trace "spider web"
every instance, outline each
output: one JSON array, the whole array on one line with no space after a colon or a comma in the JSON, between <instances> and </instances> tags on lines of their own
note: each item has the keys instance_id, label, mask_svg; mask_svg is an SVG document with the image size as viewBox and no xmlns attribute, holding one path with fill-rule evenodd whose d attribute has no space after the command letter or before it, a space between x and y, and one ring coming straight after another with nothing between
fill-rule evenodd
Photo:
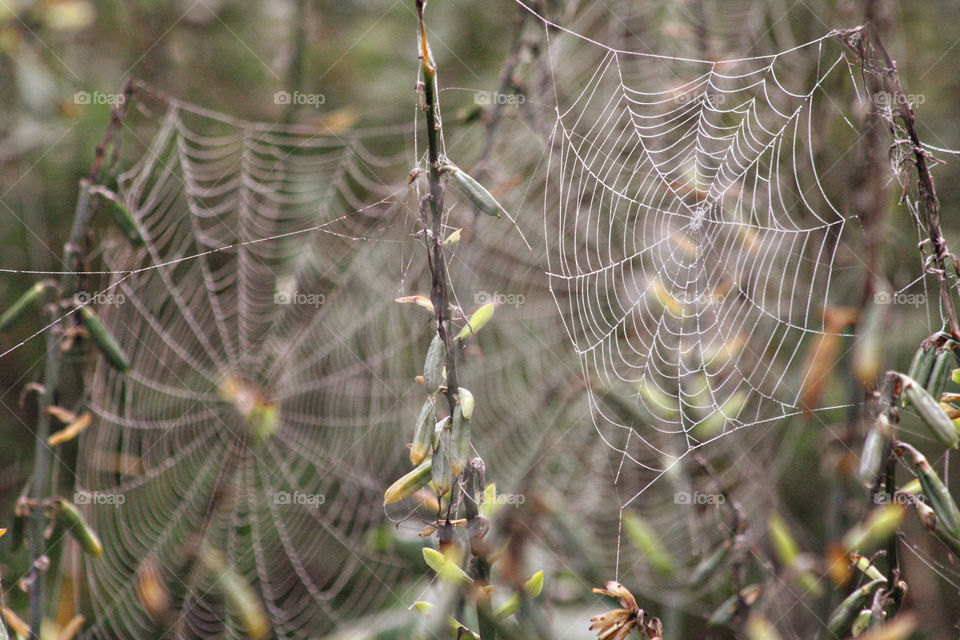
<instances>
[{"instance_id":1,"label":"spider web","mask_svg":"<svg viewBox=\"0 0 960 640\"><path fill-rule=\"evenodd\" d=\"M622 464L635 464L652 473L651 483L690 451L741 428L826 408L802 406L797 369L802 369L804 347L826 331L822 311L848 300L850 280L842 271L857 259L851 255L859 227L853 216L837 208L826 193L815 148L819 130L838 106L823 86L849 73L843 52L832 34L777 54L722 62L644 54L610 48L568 32L553 42L552 64L557 92L556 120L551 138L546 205L549 269L557 304L591 390L596 425L604 441L622 455ZM568 76L565 65L572 59L585 73ZM625 499L624 507L643 491L646 485ZM629 420L616 408L629 408Z\"/></svg>"}]
</instances>

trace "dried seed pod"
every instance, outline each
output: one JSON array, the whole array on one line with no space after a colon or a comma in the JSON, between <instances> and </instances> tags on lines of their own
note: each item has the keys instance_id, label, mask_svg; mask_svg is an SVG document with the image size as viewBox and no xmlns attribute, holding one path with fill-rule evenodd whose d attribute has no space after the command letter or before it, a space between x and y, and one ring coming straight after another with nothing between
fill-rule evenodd
<instances>
[{"instance_id":1,"label":"dried seed pod","mask_svg":"<svg viewBox=\"0 0 960 640\"><path fill-rule=\"evenodd\" d=\"M930 506L920 501L915 501L914 504L918 518L924 526L941 540L948 548L952 549L955 553L960 554L960 538L952 534L941 525L936 513Z\"/></svg>"},{"instance_id":2,"label":"dried seed pod","mask_svg":"<svg viewBox=\"0 0 960 640\"><path fill-rule=\"evenodd\" d=\"M55 497L56 512L58 520L64 527L77 541L86 553L99 558L102 554L102 544L97 535L90 527L74 505L62 497Z\"/></svg>"},{"instance_id":3,"label":"dried seed pod","mask_svg":"<svg viewBox=\"0 0 960 640\"><path fill-rule=\"evenodd\" d=\"M450 174L454 182L460 190L479 210L488 215L499 217L501 208L499 204L492 194L471 176L462 170L452 165L448 165L441 170Z\"/></svg>"},{"instance_id":4,"label":"dried seed pod","mask_svg":"<svg viewBox=\"0 0 960 640\"><path fill-rule=\"evenodd\" d=\"M48 446L53 447L76 438L81 433L88 427L92 420L92 416L90 412L85 412L66 427L50 435L47 440Z\"/></svg>"},{"instance_id":5,"label":"dried seed pod","mask_svg":"<svg viewBox=\"0 0 960 640\"><path fill-rule=\"evenodd\" d=\"M450 460L451 444L451 429L442 427L439 438L439 445L434 453L431 477L434 488L438 496L442 497L448 493L452 488L454 480L454 474L452 469Z\"/></svg>"},{"instance_id":6,"label":"dried seed pod","mask_svg":"<svg viewBox=\"0 0 960 640\"><path fill-rule=\"evenodd\" d=\"M410 460L415 465L420 464L429 453L433 442L436 419L436 410L434 401L431 396L424 404L418 417L414 438L410 450Z\"/></svg>"},{"instance_id":7,"label":"dried seed pod","mask_svg":"<svg viewBox=\"0 0 960 640\"><path fill-rule=\"evenodd\" d=\"M73 640L81 629L86 617L82 615L76 615L62 628L56 639L57 640Z\"/></svg>"},{"instance_id":8,"label":"dried seed pod","mask_svg":"<svg viewBox=\"0 0 960 640\"><path fill-rule=\"evenodd\" d=\"M930 394L914 380L903 374L899 374L903 388L902 392L910 402L935 437L946 447L955 448L960 440L960 436L950 419Z\"/></svg>"},{"instance_id":9,"label":"dried seed pod","mask_svg":"<svg viewBox=\"0 0 960 640\"><path fill-rule=\"evenodd\" d=\"M24 292L0 317L0 331L4 331L8 329L18 320L24 315L26 311L39 302L47 286L46 282L37 282Z\"/></svg>"},{"instance_id":10,"label":"dried seed pod","mask_svg":"<svg viewBox=\"0 0 960 640\"><path fill-rule=\"evenodd\" d=\"M443 370L445 362L446 352L445 346L439 335L434 336L428 349L425 361L423 377L425 387L428 393L433 394L438 390L443 381Z\"/></svg>"},{"instance_id":11,"label":"dried seed pod","mask_svg":"<svg viewBox=\"0 0 960 640\"><path fill-rule=\"evenodd\" d=\"M864 603L874 589L883 584L886 580L874 580L855 590L850 594L835 608L828 621L829 637L845 638L849 634L851 627Z\"/></svg>"},{"instance_id":12,"label":"dried seed pod","mask_svg":"<svg viewBox=\"0 0 960 640\"><path fill-rule=\"evenodd\" d=\"M89 334L91 340L98 348L110 364L120 371L127 371L129 367L129 362L120 345L95 313L93 309L88 306L82 306L80 310L82 320Z\"/></svg>"},{"instance_id":13,"label":"dried seed pod","mask_svg":"<svg viewBox=\"0 0 960 640\"><path fill-rule=\"evenodd\" d=\"M881 413L869 431L865 439L860 461L859 474L861 481L868 487L875 486L885 460L889 453L893 437L893 430L886 415Z\"/></svg>"},{"instance_id":14,"label":"dried seed pod","mask_svg":"<svg viewBox=\"0 0 960 640\"><path fill-rule=\"evenodd\" d=\"M430 481L433 458L428 458L423 461L415 468L396 481L385 491L383 504L388 505L402 500L412 495L418 490L423 487Z\"/></svg>"},{"instance_id":15,"label":"dried seed pod","mask_svg":"<svg viewBox=\"0 0 960 640\"><path fill-rule=\"evenodd\" d=\"M495 307L494 303L487 303L482 306L473 313L468 320L467 324L460 330L456 337L457 340L462 341L476 333L485 326L494 315Z\"/></svg>"},{"instance_id":16,"label":"dried seed pod","mask_svg":"<svg viewBox=\"0 0 960 640\"><path fill-rule=\"evenodd\" d=\"M449 457L451 469L455 476L459 476L463 471L469 458L471 439L471 420L463 415L463 406L458 403L454 410L447 453Z\"/></svg>"}]
</instances>

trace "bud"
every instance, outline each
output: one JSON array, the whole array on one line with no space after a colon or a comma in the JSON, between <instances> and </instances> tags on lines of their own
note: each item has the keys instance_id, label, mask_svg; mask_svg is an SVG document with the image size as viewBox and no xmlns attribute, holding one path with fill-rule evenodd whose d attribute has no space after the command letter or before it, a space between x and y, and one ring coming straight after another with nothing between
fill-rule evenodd
<instances>
[{"instance_id":1,"label":"bud","mask_svg":"<svg viewBox=\"0 0 960 640\"><path fill-rule=\"evenodd\" d=\"M108 204L108 210L113 221L131 243L136 246L143 246L144 240L134 216L120 200L117 194L102 186L95 186L90 189L91 193L101 196Z\"/></svg>"},{"instance_id":2,"label":"bud","mask_svg":"<svg viewBox=\"0 0 960 640\"><path fill-rule=\"evenodd\" d=\"M503 620L517 611L520 607L524 598L518 591L512 594L507 600L494 611L493 615L498 620ZM532 575L524 584L522 588L525 595L526 599L533 599L539 596L542 590L544 578L543 570Z\"/></svg>"},{"instance_id":3,"label":"bud","mask_svg":"<svg viewBox=\"0 0 960 640\"><path fill-rule=\"evenodd\" d=\"M431 479L438 496L442 497L452 490L454 479L454 475L451 466L450 456L451 454L451 430L445 427L441 429L439 436L439 445L436 449L433 458L434 462L431 472Z\"/></svg>"},{"instance_id":4,"label":"bud","mask_svg":"<svg viewBox=\"0 0 960 640\"><path fill-rule=\"evenodd\" d=\"M676 565L673 559L656 534L646 521L635 514L628 512L624 512L622 521L624 533L637 550L646 557L652 568L665 575L674 575L676 571Z\"/></svg>"},{"instance_id":5,"label":"bud","mask_svg":"<svg viewBox=\"0 0 960 640\"><path fill-rule=\"evenodd\" d=\"M461 341L465 340L472 335L476 333L485 326L494 315L495 307L493 303L487 303L475 311L470 317L466 325L460 330L457 336L457 340Z\"/></svg>"},{"instance_id":6,"label":"bud","mask_svg":"<svg viewBox=\"0 0 960 640\"><path fill-rule=\"evenodd\" d=\"M903 388L903 393L913 406L931 432L945 447L956 448L960 438L956 429L950 419L930 394L914 380L903 374L899 374Z\"/></svg>"},{"instance_id":7,"label":"bud","mask_svg":"<svg viewBox=\"0 0 960 640\"><path fill-rule=\"evenodd\" d=\"M98 558L102 555L102 545L97 535L90 527L74 505L62 497L55 497L54 501L58 520L62 523L64 527L77 541L86 553Z\"/></svg>"},{"instance_id":8,"label":"bud","mask_svg":"<svg viewBox=\"0 0 960 640\"><path fill-rule=\"evenodd\" d=\"M829 619L827 625L831 637L844 638L848 636L852 625L866 600L873 590L885 582L885 580L874 580L855 590L836 607Z\"/></svg>"},{"instance_id":9,"label":"bud","mask_svg":"<svg viewBox=\"0 0 960 640\"><path fill-rule=\"evenodd\" d=\"M82 306L80 310L81 318L89 334L90 338L111 365L122 372L129 369L129 361L119 344L90 306Z\"/></svg>"},{"instance_id":10,"label":"bud","mask_svg":"<svg viewBox=\"0 0 960 640\"><path fill-rule=\"evenodd\" d=\"M396 481L385 491L383 504L387 505L398 502L412 495L418 490L423 487L431 480L432 458L428 458L423 461L415 468Z\"/></svg>"},{"instance_id":11,"label":"bud","mask_svg":"<svg viewBox=\"0 0 960 640\"><path fill-rule=\"evenodd\" d=\"M28 309L39 302L47 286L45 282L37 282L23 293L0 317L0 331L4 331L10 328L15 322L21 318Z\"/></svg>"},{"instance_id":12,"label":"bud","mask_svg":"<svg viewBox=\"0 0 960 640\"><path fill-rule=\"evenodd\" d=\"M447 557L441 552L429 547L424 547L422 553L426 564L443 580L453 584L465 585L473 582L469 577L458 565L455 561Z\"/></svg>"},{"instance_id":13,"label":"bud","mask_svg":"<svg viewBox=\"0 0 960 640\"><path fill-rule=\"evenodd\" d=\"M417 419L417 423L414 437L410 451L410 460L415 465L420 464L429 453L433 442L436 419L436 412L434 400L431 396L424 404Z\"/></svg>"},{"instance_id":14,"label":"bud","mask_svg":"<svg viewBox=\"0 0 960 640\"><path fill-rule=\"evenodd\" d=\"M449 457L452 473L457 477L463 472L469 458L471 441L471 421L463 415L462 405L458 403L454 410L448 448L446 453Z\"/></svg>"},{"instance_id":15,"label":"bud","mask_svg":"<svg viewBox=\"0 0 960 640\"><path fill-rule=\"evenodd\" d=\"M864 522L857 525L850 529L845 535L842 542L845 549L849 551L860 549L875 548L887 540L900 526L904 517L905 509L902 505L890 504L872 510Z\"/></svg>"},{"instance_id":16,"label":"bud","mask_svg":"<svg viewBox=\"0 0 960 640\"><path fill-rule=\"evenodd\" d=\"M452 165L447 165L440 170L446 173L449 173L459 189L479 210L488 215L500 217L500 206L496 199L478 182L471 176L462 170Z\"/></svg>"},{"instance_id":17,"label":"bud","mask_svg":"<svg viewBox=\"0 0 960 640\"><path fill-rule=\"evenodd\" d=\"M877 416L875 423L869 431L865 439L860 461L859 472L860 481L869 488L874 486L881 471L886 457L889 453L893 435L893 431L886 415L882 413Z\"/></svg>"},{"instance_id":18,"label":"bud","mask_svg":"<svg viewBox=\"0 0 960 640\"><path fill-rule=\"evenodd\" d=\"M469 390L461 386L458 389L458 396L459 404L461 408L463 416L466 420L471 420L474 407L474 396Z\"/></svg>"},{"instance_id":19,"label":"bud","mask_svg":"<svg viewBox=\"0 0 960 640\"><path fill-rule=\"evenodd\" d=\"M443 371L446 355L446 351L445 346L438 333L432 340L425 359L423 378L425 387L428 393L434 394L441 386L443 379Z\"/></svg>"}]
</instances>

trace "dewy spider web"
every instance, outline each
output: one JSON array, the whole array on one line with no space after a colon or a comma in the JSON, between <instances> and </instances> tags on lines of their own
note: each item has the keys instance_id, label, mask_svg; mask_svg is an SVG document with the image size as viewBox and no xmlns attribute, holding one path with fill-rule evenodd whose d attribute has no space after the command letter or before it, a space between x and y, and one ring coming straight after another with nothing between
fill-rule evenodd
<instances>
[{"instance_id":1,"label":"dewy spider web","mask_svg":"<svg viewBox=\"0 0 960 640\"><path fill-rule=\"evenodd\" d=\"M379 242L353 244L351 237L383 237L381 217L387 208L362 207L387 193L376 174L399 159L379 158L364 149L378 137L336 136L230 122L179 103L171 103L141 160L119 177L118 193L138 220L147 244L136 250L117 238L103 249L106 269L121 272L155 266L106 283L102 313L131 359L132 369L122 376L101 362L89 381L89 405L96 421L81 450L78 490L89 498L88 514L107 545L103 560L88 564L90 589L99 613L90 637L147 637L171 625L177 638L241 634L243 627L199 559L216 552L259 591L276 634L304 636L375 607L397 577L396 561L369 553L366 534L382 517L379 501L384 481L365 460L384 460L396 439L403 375L400 356L415 338L415 329L381 301L394 298L389 281L370 277L384 265ZM155 575L171 596L170 610L151 611L139 596L143 575ZM321 234L297 233L316 225L318 210L331 225Z\"/></svg>"},{"instance_id":2,"label":"dewy spider web","mask_svg":"<svg viewBox=\"0 0 960 640\"><path fill-rule=\"evenodd\" d=\"M816 120L834 105L822 87L831 77L849 74L843 52L832 34L780 54L729 61L701 61L619 51L564 33L553 45L552 63L559 98L552 137L546 201L549 271L558 306L594 397L596 426L605 442L622 454L623 461L652 471L652 481L691 450L740 428L822 408L802 406L796 370L803 367L803 346L826 330L821 311L845 301L847 280L837 280L838 269L852 260L846 244L859 227L851 215L837 209L825 192L812 142L818 135ZM632 408L631 420L625 420L611 399ZM567 59L586 74L565 74ZM805 73L809 58L815 60L810 75Z\"/></svg>"}]
</instances>

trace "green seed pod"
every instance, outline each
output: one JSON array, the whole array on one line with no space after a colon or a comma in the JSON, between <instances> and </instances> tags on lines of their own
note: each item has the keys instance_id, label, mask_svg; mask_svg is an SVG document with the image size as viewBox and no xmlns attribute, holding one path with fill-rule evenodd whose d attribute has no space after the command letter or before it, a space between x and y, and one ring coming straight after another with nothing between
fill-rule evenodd
<instances>
[{"instance_id":1,"label":"green seed pod","mask_svg":"<svg viewBox=\"0 0 960 640\"><path fill-rule=\"evenodd\" d=\"M425 402L417 419L417 424L415 433L410 452L410 460L415 465L420 464L430 452L433 441L436 418L436 410L433 398L431 397Z\"/></svg>"},{"instance_id":2,"label":"green seed pod","mask_svg":"<svg viewBox=\"0 0 960 640\"><path fill-rule=\"evenodd\" d=\"M113 221L129 241L136 246L143 246L144 240L134 216L120 200L116 194L102 186L96 186L91 188L91 192L101 197L107 202L108 210Z\"/></svg>"},{"instance_id":3,"label":"green seed pod","mask_svg":"<svg viewBox=\"0 0 960 640\"><path fill-rule=\"evenodd\" d=\"M541 570L534 574L524 583L523 588L524 596L517 590L501 605L492 613L497 620L503 620L519 610L525 595L526 599L534 599L541 593L544 579L543 571Z\"/></svg>"},{"instance_id":4,"label":"green seed pod","mask_svg":"<svg viewBox=\"0 0 960 640\"><path fill-rule=\"evenodd\" d=\"M4 331L8 329L18 320L22 317L27 310L39 302L47 286L45 282L37 282L25 291L0 317L0 331Z\"/></svg>"},{"instance_id":5,"label":"green seed pod","mask_svg":"<svg viewBox=\"0 0 960 640\"><path fill-rule=\"evenodd\" d=\"M454 182L463 194L482 212L489 215L499 217L500 213L500 206L496 199L478 182L472 177L462 170L452 166L445 167L445 172L450 173Z\"/></svg>"},{"instance_id":6,"label":"green seed pod","mask_svg":"<svg viewBox=\"0 0 960 640\"><path fill-rule=\"evenodd\" d=\"M858 614L851 627L851 635L856 638L872 625L873 621L873 614L871 609L862 609Z\"/></svg>"},{"instance_id":7,"label":"green seed pod","mask_svg":"<svg viewBox=\"0 0 960 640\"><path fill-rule=\"evenodd\" d=\"M448 493L452 488L454 480L454 474L452 470L450 460L451 444L451 431L447 428L443 428L440 433L439 444L433 456L434 461L431 476L433 485L438 496L442 497Z\"/></svg>"},{"instance_id":8,"label":"green seed pod","mask_svg":"<svg viewBox=\"0 0 960 640\"><path fill-rule=\"evenodd\" d=\"M874 486L882 469L885 458L889 453L893 435L893 431L885 414L880 414L866 436L860 460L859 475L861 482L868 487Z\"/></svg>"},{"instance_id":9,"label":"green seed pod","mask_svg":"<svg viewBox=\"0 0 960 640\"><path fill-rule=\"evenodd\" d=\"M472 417L474 406L474 396L469 390L461 386L458 389L458 395L459 405L462 411L463 417L469 421Z\"/></svg>"},{"instance_id":10,"label":"green seed pod","mask_svg":"<svg viewBox=\"0 0 960 640\"><path fill-rule=\"evenodd\" d=\"M898 448L910 454L912 464L919 480L924 494L931 508L935 511L942 528L951 535L960 538L960 510L943 482L929 464L925 456L912 447L903 443L898 443Z\"/></svg>"},{"instance_id":11,"label":"green seed pod","mask_svg":"<svg viewBox=\"0 0 960 640\"><path fill-rule=\"evenodd\" d=\"M246 637L256 639L267 638L271 632L269 619L258 596L247 579L228 564L220 552L206 546L200 553L201 565L214 584L214 588L221 593L229 607L238 617Z\"/></svg>"},{"instance_id":12,"label":"green seed pod","mask_svg":"<svg viewBox=\"0 0 960 640\"><path fill-rule=\"evenodd\" d=\"M917 501L914 504L917 515L923 526L936 535L945 545L956 553L960 554L960 537L954 536L943 527L933 508L923 502Z\"/></svg>"},{"instance_id":13,"label":"green seed pod","mask_svg":"<svg viewBox=\"0 0 960 640\"><path fill-rule=\"evenodd\" d=\"M916 381L925 386L928 381L937 357L936 350L933 344L928 345L924 344L916 351L908 371L908 377Z\"/></svg>"},{"instance_id":14,"label":"green seed pod","mask_svg":"<svg viewBox=\"0 0 960 640\"><path fill-rule=\"evenodd\" d=\"M850 551L861 549L873 549L883 543L893 535L901 525L905 511L904 506L897 504L889 504L876 508L868 514L865 521L854 526L845 534L842 541L844 548Z\"/></svg>"},{"instance_id":15,"label":"green seed pod","mask_svg":"<svg viewBox=\"0 0 960 640\"><path fill-rule=\"evenodd\" d=\"M431 478L433 459L429 458L423 461L415 468L396 481L385 491L383 504L387 505L398 502L412 495L417 491L427 485Z\"/></svg>"},{"instance_id":16,"label":"green seed pod","mask_svg":"<svg viewBox=\"0 0 960 640\"><path fill-rule=\"evenodd\" d=\"M90 527L74 505L61 497L54 497L57 509L57 517L64 527L77 541L86 553L98 558L102 555L102 545L97 535Z\"/></svg>"},{"instance_id":17,"label":"green seed pod","mask_svg":"<svg viewBox=\"0 0 960 640\"><path fill-rule=\"evenodd\" d=\"M850 630L864 603L874 589L886 581L880 580L874 580L855 590L836 607L829 619L827 625L830 638L836 637L843 638L849 635Z\"/></svg>"},{"instance_id":18,"label":"green seed pod","mask_svg":"<svg viewBox=\"0 0 960 640\"><path fill-rule=\"evenodd\" d=\"M423 376L425 389L431 394L435 393L439 388L443 381L443 370L445 362L446 353L445 346L439 335L435 335L429 347L425 361Z\"/></svg>"},{"instance_id":19,"label":"green seed pod","mask_svg":"<svg viewBox=\"0 0 960 640\"><path fill-rule=\"evenodd\" d=\"M951 349L944 348L936 355L933 367L927 382L924 386L927 392L935 399L939 399L949 379L954 366L956 362L955 357Z\"/></svg>"},{"instance_id":20,"label":"green seed pod","mask_svg":"<svg viewBox=\"0 0 960 640\"><path fill-rule=\"evenodd\" d=\"M466 325L461 329L456 338L457 340L461 341L465 340L472 335L476 333L485 326L494 315L495 307L494 303L486 303L471 315Z\"/></svg>"},{"instance_id":21,"label":"green seed pod","mask_svg":"<svg viewBox=\"0 0 960 640\"><path fill-rule=\"evenodd\" d=\"M456 562L448 558L438 550L428 547L424 547L422 552L424 560L429 567L443 580L453 584L467 585L472 583L473 581Z\"/></svg>"},{"instance_id":22,"label":"green seed pod","mask_svg":"<svg viewBox=\"0 0 960 640\"><path fill-rule=\"evenodd\" d=\"M89 334L91 340L98 348L110 364L120 371L127 371L129 367L129 361L119 344L99 318L90 306L82 306L80 310L82 320Z\"/></svg>"},{"instance_id":23,"label":"green seed pod","mask_svg":"<svg viewBox=\"0 0 960 640\"><path fill-rule=\"evenodd\" d=\"M676 574L676 563L658 536L646 521L634 513L624 512L622 522L623 530L629 540L640 553L645 556L651 567L662 574L670 576Z\"/></svg>"},{"instance_id":24,"label":"green seed pod","mask_svg":"<svg viewBox=\"0 0 960 640\"><path fill-rule=\"evenodd\" d=\"M856 568L867 576L870 580L881 580L886 583L886 578L870 560L870 559L862 555L855 553L850 553L849 556L851 562Z\"/></svg>"},{"instance_id":25,"label":"green seed pod","mask_svg":"<svg viewBox=\"0 0 960 640\"><path fill-rule=\"evenodd\" d=\"M960 436L950 419L931 395L914 380L900 373L903 392L934 436L946 447L955 448L960 440Z\"/></svg>"},{"instance_id":26,"label":"green seed pod","mask_svg":"<svg viewBox=\"0 0 960 640\"><path fill-rule=\"evenodd\" d=\"M689 582L690 586L698 586L710 578L723 563L729 555L732 547L731 541L725 541L711 553L700 561L693 570L690 575Z\"/></svg>"},{"instance_id":27,"label":"green seed pod","mask_svg":"<svg viewBox=\"0 0 960 640\"><path fill-rule=\"evenodd\" d=\"M768 528L773 545L782 564L788 568L794 565L800 553L800 550L787 525L778 514L773 514L768 521Z\"/></svg>"},{"instance_id":28,"label":"green seed pod","mask_svg":"<svg viewBox=\"0 0 960 640\"><path fill-rule=\"evenodd\" d=\"M465 468L469 458L471 439L471 421L463 415L462 404L457 404L454 411L450 433L448 454L453 475L459 476Z\"/></svg>"},{"instance_id":29,"label":"green seed pod","mask_svg":"<svg viewBox=\"0 0 960 640\"><path fill-rule=\"evenodd\" d=\"M728 624L738 610L740 605L741 601L749 607L755 603L761 592L761 587L755 583L742 588L738 594L735 594L723 602L711 615L706 623L711 626L722 626Z\"/></svg>"}]
</instances>

